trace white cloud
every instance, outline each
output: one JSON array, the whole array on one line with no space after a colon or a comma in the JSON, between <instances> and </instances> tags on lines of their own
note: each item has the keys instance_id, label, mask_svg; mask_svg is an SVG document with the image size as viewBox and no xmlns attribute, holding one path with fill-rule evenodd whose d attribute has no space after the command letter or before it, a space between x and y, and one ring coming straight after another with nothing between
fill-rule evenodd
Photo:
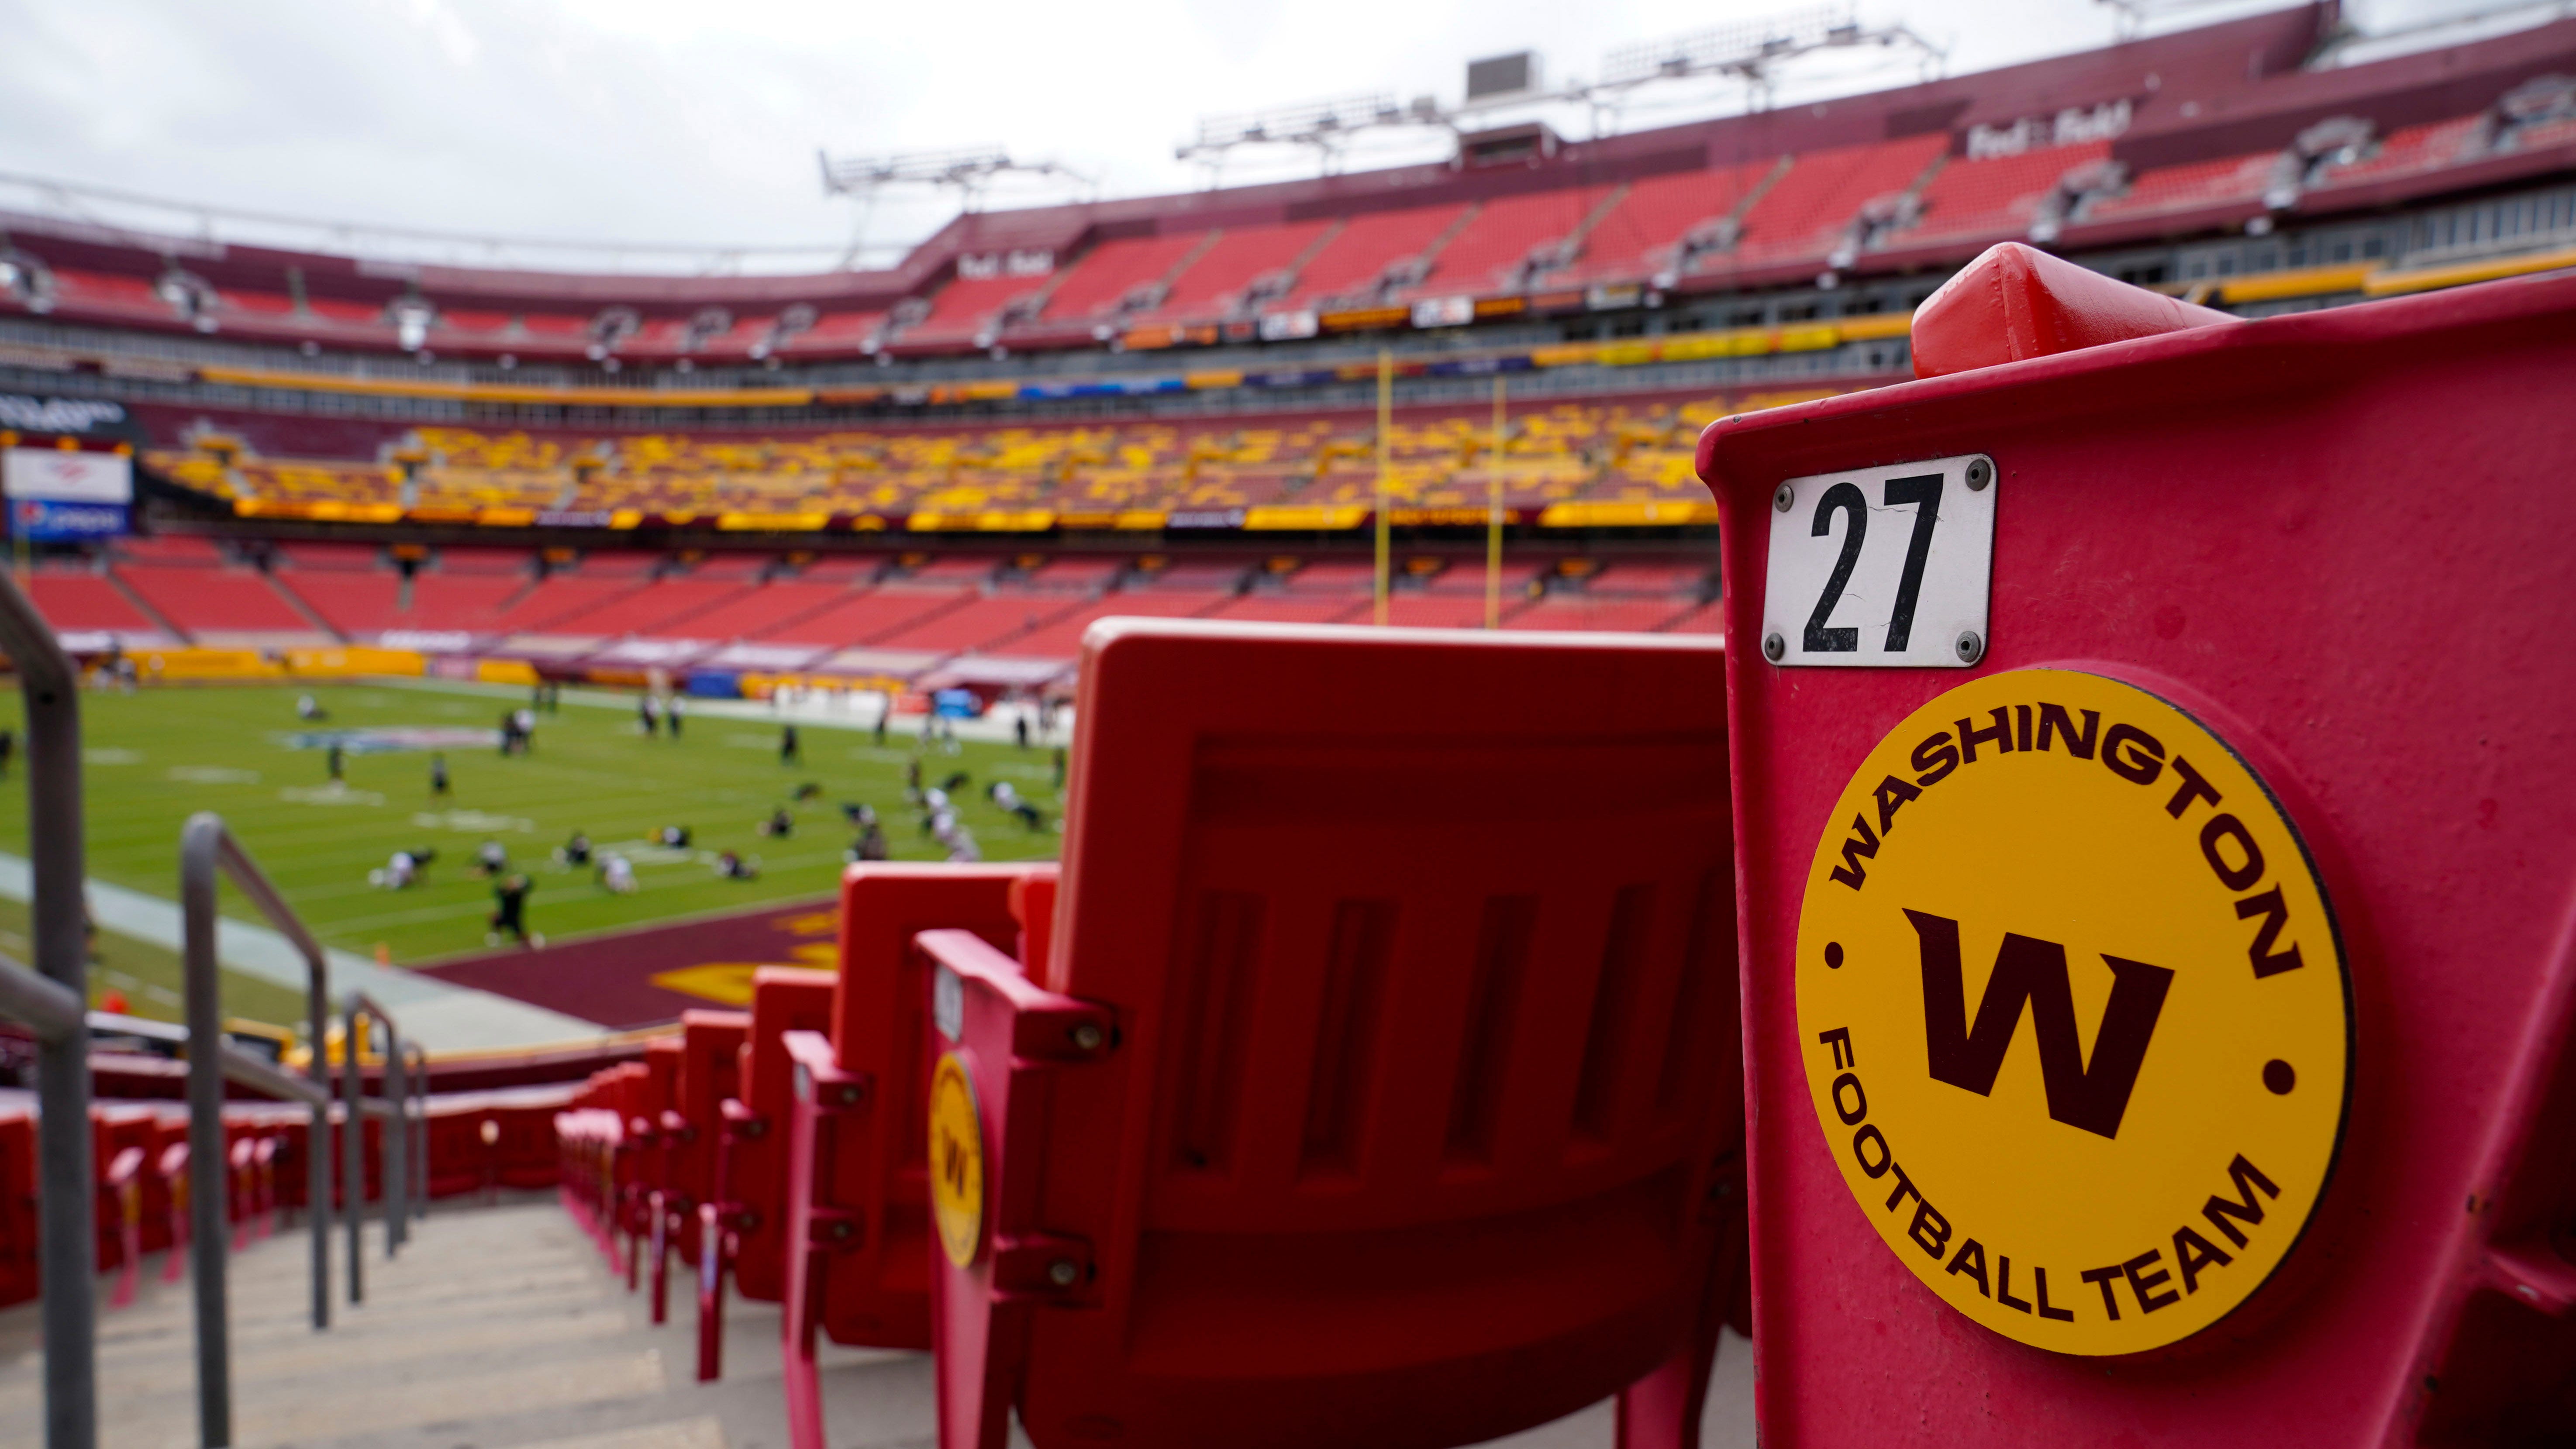
<instances>
[{"instance_id":1,"label":"white cloud","mask_svg":"<svg viewBox=\"0 0 2576 1449\"><path fill-rule=\"evenodd\" d=\"M1782 9L1781 0L1416 0L1134 0L1110 7L996 0L972 4L716 3L700 0L249 0L218 6L152 0L16 0L11 45L0 49L0 168L210 204L356 222L511 236L778 245L840 242L858 221L856 207L820 194L816 148L856 154L991 143L1081 169L1109 195L1195 188L1206 175L1172 156L1200 115L1369 92L1455 97L1466 58L1535 46L1556 78L1594 74L1605 48ZM2110 12L2078 0L1911 0L1901 11L1916 28L1951 46L1952 73L2103 43L2113 31ZM945 219L948 201L882 202L869 226L872 240L911 240ZM1310 160L1231 165L1228 182L1311 171ZM1633 111L1629 128L1713 113ZM2460 8L2448 0L2383 0L2380 9ZM1896 15L1892 0L1865 0L1865 17ZM2193 21L2269 3L2192 9Z\"/></svg>"}]
</instances>

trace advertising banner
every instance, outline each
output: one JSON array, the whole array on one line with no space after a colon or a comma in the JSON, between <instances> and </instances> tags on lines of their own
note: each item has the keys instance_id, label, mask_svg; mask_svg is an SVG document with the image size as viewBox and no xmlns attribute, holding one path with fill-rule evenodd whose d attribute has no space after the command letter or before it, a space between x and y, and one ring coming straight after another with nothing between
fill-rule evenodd
<instances>
[{"instance_id":1,"label":"advertising banner","mask_svg":"<svg viewBox=\"0 0 2576 1449\"><path fill-rule=\"evenodd\" d=\"M20 432L124 437L139 440L140 430L121 403L103 399L55 397L0 391L0 426Z\"/></svg>"},{"instance_id":2,"label":"advertising banner","mask_svg":"<svg viewBox=\"0 0 2576 1449\"><path fill-rule=\"evenodd\" d=\"M128 506L122 503L84 503L32 498L12 498L7 509L12 535L34 542L65 541L121 536L128 531Z\"/></svg>"},{"instance_id":3,"label":"advertising banner","mask_svg":"<svg viewBox=\"0 0 2576 1449\"><path fill-rule=\"evenodd\" d=\"M71 451L47 448L11 448L0 452L0 493L13 500L39 500L124 506L132 501L132 458L120 453Z\"/></svg>"}]
</instances>

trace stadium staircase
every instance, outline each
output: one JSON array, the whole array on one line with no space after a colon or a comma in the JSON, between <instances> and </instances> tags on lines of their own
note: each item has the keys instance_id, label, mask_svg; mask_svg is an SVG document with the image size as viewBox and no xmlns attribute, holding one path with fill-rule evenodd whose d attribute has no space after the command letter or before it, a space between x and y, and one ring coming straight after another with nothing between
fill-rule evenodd
<instances>
[{"instance_id":1,"label":"stadium staircase","mask_svg":"<svg viewBox=\"0 0 2576 1449\"><path fill-rule=\"evenodd\" d=\"M524 1446L548 1449L748 1449L785 1443L775 1304L736 1304L725 1380L701 1385L691 1379L694 1325L684 1311L660 1328L551 1197L530 1195L505 1206L440 1212L419 1226L399 1259L383 1260L376 1224L369 1225L364 1303L335 1303L333 1327L322 1333L309 1328L306 1246L302 1234L285 1230L234 1255L231 1279L236 1444L381 1449ZM197 1443L191 1300L186 1282L162 1282L159 1259L147 1264L137 1302L101 1316L99 1342L101 1442L121 1449L190 1449ZM839 1446L926 1445L935 1435L926 1356L827 1347L822 1380ZM42 1443L41 1370L36 1303L0 1310L0 1444Z\"/></svg>"},{"instance_id":2,"label":"stadium staircase","mask_svg":"<svg viewBox=\"0 0 2576 1449\"><path fill-rule=\"evenodd\" d=\"M369 1224L364 1303L335 1303L331 1329L310 1329L305 1238L284 1228L230 1259L236 1444L245 1449L455 1449L774 1449L787 1443L776 1304L733 1301L723 1380L693 1382L694 1327L685 1281L675 1281L670 1322L652 1325L647 1293L631 1294L590 1238L548 1195L522 1194L503 1207L442 1208L415 1229L400 1258L383 1260L376 1224ZM197 1442L191 1302L186 1281L164 1282L159 1256L146 1265L136 1302L101 1317L99 1339L101 1442L119 1449L192 1449ZM936 1442L930 1358L920 1354L840 1347L820 1345L820 1378L835 1449L911 1449ZM0 1310L0 1444L42 1442L42 1360L35 1302ZM1740 1346L1721 1370L1711 1415L1710 1449L1750 1442L1750 1365ZM1611 1442L1608 1404L1503 1442L1517 1449L1571 1449Z\"/></svg>"}]
</instances>

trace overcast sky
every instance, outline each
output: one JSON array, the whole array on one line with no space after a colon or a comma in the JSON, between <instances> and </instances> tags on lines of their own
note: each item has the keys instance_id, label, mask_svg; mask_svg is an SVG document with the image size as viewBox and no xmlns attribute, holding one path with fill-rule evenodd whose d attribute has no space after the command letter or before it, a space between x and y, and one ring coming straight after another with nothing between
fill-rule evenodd
<instances>
[{"instance_id":1,"label":"overcast sky","mask_svg":"<svg viewBox=\"0 0 2576 1449\"><path fill-rule=\"evenodd\" d=\"M1784 9L1778 0L1136 0L1106 5L997 0L930 4L672 0L0 0L0 170L202 203L369 224L521 237L740 245L840 245L861 221L855 203L821 194L815 153L866 154L990 144L1080 170L1108 196L1193 188L1207 177L1172 154L1203 115L1376 92L1457 100L1466 58L1526 48L1541 52L1550 82L1597 75L1603 50ZM1861 0L1865 22L1901 19L1947 50L1951 74L2107 43L2115 16L2089 0ZM912 241L942 221L955 202L926 197L881 205L867 226L871 242ZM1664 91L1674 108L1629 115L1627 129L1724 112L1735 94L1714 83ZM2278 0L2184 1L2157 29L2270 7ZM1313 161L1287 156L1230 165L1229 182L1313 172ZM2368 16L2471 8L2476 0L2371 0ZM1374 160L1443 153L1437 138L1414 135ZM1900 63L1875 72L1880 85L1914 78Z\"/></svg>"}]
</instances>

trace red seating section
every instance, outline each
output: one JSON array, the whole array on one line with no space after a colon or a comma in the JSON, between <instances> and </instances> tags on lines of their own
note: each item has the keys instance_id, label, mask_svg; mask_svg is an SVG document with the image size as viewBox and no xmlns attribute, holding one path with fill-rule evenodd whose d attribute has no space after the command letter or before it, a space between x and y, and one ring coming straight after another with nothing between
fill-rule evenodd
<instances>
[{"instance_id":1,"label":"red seating section","mask_svg":"<svg viewBox=\"0 0 2576 1449\"><path fill-rule=\"evenodd\" d=\"M1159 283L1206 243L1207 232L1191 232L1176 235L1124 238L1101 243L1085 255L1050 295L1045 315L1054 320L1085 321L1105 313L1115 313L1131 291Z\"/></svg>"},{"instance_id":2,"label":"red seating section","mask_svg":"<svg viewBox=\"0 0 2576 1449\"><path fill-rule=\"evenodd\" d=\"M1064 613L1069 603L1060 596L1023 594L970 598L869 641L890 649L913 649L946 653L986 646L997 652L1013 652L1014 641Z\"/></svg>"},{"instance_id":3,"label":"red seating section","mask_svg":"<svg viewBox=\"0 0 2576 1449\"><path fill-rule=\"evenodd\" d=\"M1247 594L1225 600L1200 615L1205 618L1288 623L1346 622L1367 612L1367 603L1349 596L1304 597L1281 594Z\"/></svg>"},{"instance_id":4,"label":"red seating section","mask_svg":"<svg viewBox=\"0 0 2576 1449\"><path fill-rule=\"evenodd\" d=\"M1637 182L1586 234L1581 259L1560 281L1648 278L1674 264L1676 247L1695 226L1732 216L1755 187L1776 170L1778 162L1767 160L1698 171L1669 174Z\"/></svg>"},{"instance_id":5,"label":"red seating section","mask_svg":"<svg viewBox=\"0 0 2576 1449\"><path fill-rule=\"evenodd\" d=\"M2032 149L2018 156L1972 161L1952 160L1924 187L1922 220L1893 239L1891 245L1910 245L1996 234L2019 236L2027 234L2038 203L2068 171L2108 158L2107 141Z\"/></svg>"},{"instance_id":6,"label":"red seating section","mask_svg":"<svg viewBox=\"0 0 2576 1449\"><path fill-rule=\"evenodd\" d=\"M409 630L481 632L492 628L506 602L529 586L526 576L419 573L411 580L406 608L403 580L390 569L363 573L299 570L271 575L274 584L298 598L335 629L352 638L364 638L384 631Z\"/></svg>"},{"instance_id":7,"label":"red seating section","mask_svg":"<svg viewBox=\"0 0 2576 1449\"><path fill-rule=\"evenodd\" d=\"M1674 597L1635 599L1560 595L1544 598L1514 612L1504 622L1504 627L1513 630L1557 630L1650 632L1664 629L1694 607L1687 599Z\"/></svg>"},{"instance_id":8,"label":"red seating section","mask_svg":"<svg viewBox=\"0 0 2576 1449\"><path fill-rule=\"evenodd\" d=\"M1768 188L1744 215L1741 240L1731 252L1720 252L1702 261L1699 271L1720 271L1826 259L1867 202L1909 190L1945 151L1949 138L1937 135L1811 152L1795 158L1787 173Z\"/></svg>"},{"instance_id":9,"label":"red seating section","mask_svg":"<svg viewBox=\"0 0 2576 1449\"><path fill-rule=\"evenodd\" d=\"M1296 622L1365 621L1373 566L1330 558L1274 574L1258 555L1122 575L1130 558L1065 558L1026 573L999 554L953 554L919 563L889 584L863 581L894 566L890 555L828 558L772 579L773 555L718 555L681 570L679 559L646 551L597 553L540 581L531 553L457 548L418 563L409 581L373 547L298 544L281 547L267 576L217 563L202 539L130 539L147 556L116 561L104 572L46 570L33 576L33 600L60 631L113 633L138 646L192 638L212 644L326 643L331 637L415 647L460 635L573 663L633 637L680 648L674 658L702 657L729 642L760 646L733 658L729 667L824 669L828 651L865 648L885 654L868 668L917 670L966 653L1070 661L1090 623L1108 616L1199 617ZM1588 596L1653 596L1671 607L1586 608L1561 599L1515 627L1656 628L1697 602L1704 564L1670 559L1628 564L1558 577L1552 562L1524 557L1507 561L1501 586L1506 624L1533 606L1541 576ZM1485 581L1480 561L1426 556L1398 560L1395 622L1432 627L1481 627ZM167 611L167 627L139 604L145 599Z\"/></svg>"},{"instance_id":10,"label":"red seating section","mask_svg":"<svg viewBox=\"0 0 2576 1449\"><path fill-rule=\"evenodd\" d=\"M748 591L741 582L718 579L677 578L663 580L652 588L614 595L569 613L548 619L548 632L609 635L650 634L685 637L691 633L691 617L717 604L729 602Z\"/></svg>"},{"instance_id":11,"label":"red seating section","mask_svg":"<svg viewBox=\"0 0 2576 1449\"><path fill-rule=\"evenodd\" d=\"M172 567L147 566L138 562L118 569L118 576L142 601L165 618L184 619L190 634L210 643L246 637L272 640L282 638L324 640L328 637L262 574L225 567L184 566Z\"/></svg>"},{"instance_id":12,"label":"red seating section","mask_svg":"<svg viewBox=\"0 0 2576 1449\"><path fill-rule=\"evenodd\" d=\"M1116 616L1179 618L1208 612L1233 596L1212 591L1126 592L1100 603L1057 613L1041 627L996 641L991 647L992 653L1031 658L1070 658L1078 651L1085 630L1101 618Z\"/></svg>"},{"instance_id":13,"label":"red seating section","mask_svg":"<svg viewBox=\"0 0 2576 1449\"><path fill-rule=\"evenodd\" d=\"M2282 159L2277 151L2260 153L2151 169L2136 177L2122 194L2094 202L2086 214L2088 219L2102 221L2211 207L2259 204Z\"/></svg>"},{"instance_id":14,"label":"red seating section","mask_svg":"<svg viewBox=\"0 0 2576 1449\"><path fill-rule=\"evenodd\" d=\"M1420 293L1434 295L1460 292L1485 293L1515 290L1520 285L1522 265L1540 245L1570 240L1616 187L1597 185L1532 193L1485 202L1442 248Z\"/></svg>"},{"instance_id":15,"label":"red seating section","mask_svg":"<svg viewBox=\"0 0 2576 1449\"><path fill-rule=\"evenodd\" d=\"M118 1275L108 1297L111 1307L130 1301L139 1285L143 1257L188 1245L187 1196L199 1179L187 1149L187 1114L178 1102L102 1102L91 1111L93 1168L97 1175L95 1231L99 1271ZM561 1155L552 1121L567 1092L541 1087L432 1096L428 1116L428 1196L443 1198L502 1189L542 1189L557 1185ZM308 1117L302 1107L236 1101L225 1105L226 1152L213 1171L211 1191L222 1194L237 1249L276 1230L279 1209L301 1208L306 1202ZM21 1107L0 1109L0 1307L34 1298L39 1291L37 1144L33 1114ZM383 1193L381 1125L370 1116L363 1137L365 1193L373 1201ZM161 1276L174 1281L185 1270L183 1252L165 1257ZM331 1176L336 1201L343 1180L335 1169ZM493 1124L494 1140L487 1145L480 1129Z\"/></svg>"},{"instance_id":16,"label":"red seating section","mask_svg":"<svg viewBox=\"0 0 2576 1449\"><path fill-rule=\"evenodd\" d=\"M852 593L820 611L788 624L774 627L757 637L785 642L827 645L876 643L913 624L957 607L973 596L963 591L916 591L899 588L880 588Z\"/></svg>"},{"instance_id":17,"label":"red seating section","mask_svg":"<svg viewBox=\"0 0 2576 1449\"><path fill-rule=\"evenodd\" d=\"M107 631L140 639L166 635L166 630L146 615L109 578L99 575L40 571L25 581L31 602L58 631Z\"/></svg>"},{"instance_id":18,"label":"red seating section","mask_svg":"<svg viewBox=\"0 0 2576 1449\"><path fill-rule=\"evenodd\" d=\"M1228 229L1177 277L1161 305L1141 315L1140 320L1214 320L1231 311L1249 286L1261 278L1287 270L1335 226L1331 221L1313 221Z\"/></svg>"},{"instance_id":19,"label":"red seating section","mask_svg":"<svg viewBox=\"0 0 2576 1449\"><path fill-rule=\"evenodd\" d=\"M906 331L909 339L970 340L997 317L1005 306L1046 286L1052 277L1001 276L986 278L959 278L943 286L933 298L930 314L917 326Z\"/></svg>"},{"instance_id":20,"label":"red seating section","mask_svg":"<svg viewBox=\"0 0 2576 1449\"><path fill-rule=\"evenodd\" d=\"M488 627L499 633L549 631L563 621L605 607L645 586L646 581L639 578L596 577L578 575L549 577L493 614Z\"/></svg>"},{"instance_id":21,"label":"red seating section","mask_svg":"<svg viewBox=\"0 0 2576 1449\"><path fill-rule=\"evenodd\" d=\"M1337 299L1364 300L1363 294L1372 290L1392 263L1421 255L1466 213L1465 206L1431 206L1364 214L1347 221L1298 272L1293 299L1296 305L1316 307Z\"/></svg>"},{"instance_id":22,"label":"red seating section","mask_svg":"<svg viewBox=\"0 0 2576 1449\"><path fill-rule=\"evenodd\" d=\"M2378 182L2456 164L2478 143L2490 124L2486 116L2464 116L2436 122L2402 127L2392 131L2359 160L2330 168L2322 184L2329 188Z\"/></svg>"},{"instance_id":23,"label":"red seating section","mask_svg":"<svg viewBox=\"0 0 2576 1449\"><path fill-rule=\"evenodd\" d=\"M737 594L686 617L686 634L703 639L761 638L792 628L797 622L820 614L851 597L845 585L780 580ZM842 642L836 637L825 642Z\"/></svg>"}]
</instances>

